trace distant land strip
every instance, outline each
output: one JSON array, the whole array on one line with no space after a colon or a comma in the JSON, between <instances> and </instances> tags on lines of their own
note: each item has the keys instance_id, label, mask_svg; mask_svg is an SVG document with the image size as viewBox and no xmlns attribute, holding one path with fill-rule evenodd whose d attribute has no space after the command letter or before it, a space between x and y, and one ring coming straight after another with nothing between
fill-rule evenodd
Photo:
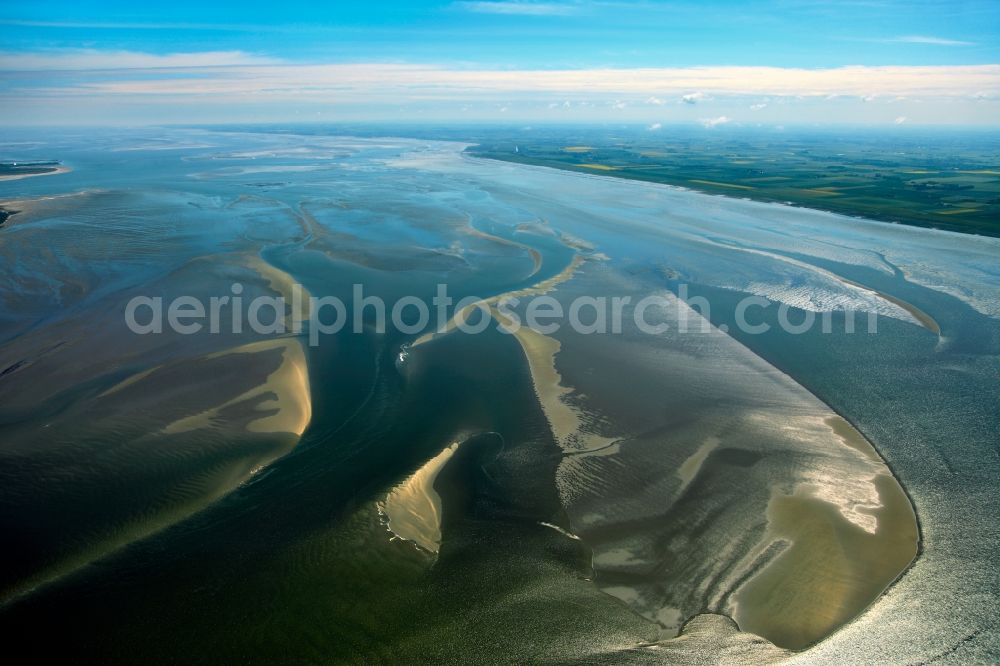
<instances>
[{"instance_id":1,"label":"distant land strip","mask_svg":"<svg viewBox=\"0 0 1000 666\"><path fill-rule=\"evenodd\" d=\"M753 159L733 161L731 153L707 154L703 151L689 155L681 151L660 154L645 150L582 146L554 147L543 145L537 147L521 144L516 152L486 145L470 147L467 152L473 156L597 175L678 186L706 193L740 197L762 202L781 203L878 221L996 237L1000 237L1000 172L993 169L923 169L918 173L905 165L863 164L858 161L834 164L812 155L809 164L787 163L756 154Z\"/></svg>"}]
</instances>

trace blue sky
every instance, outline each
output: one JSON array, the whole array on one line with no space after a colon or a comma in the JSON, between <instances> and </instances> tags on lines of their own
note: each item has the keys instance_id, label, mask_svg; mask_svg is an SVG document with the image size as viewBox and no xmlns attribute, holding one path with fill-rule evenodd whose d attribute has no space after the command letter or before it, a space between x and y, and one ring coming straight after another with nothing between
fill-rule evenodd
<instances>
[{"instance_id":1,"label":"blue sky","mask_svg":"<svg viewBox=\"0 0 1000 666\"><path fill-rule=\"evenodd\" d=\"M299 1L220 3L177 1L160 4L127 2L6 1L0 9L0 88L15 101L0 112L5 123L125 122L129 123L318 120L554 121L730 124L780 123L995 124L1000 78L1000 2L900 2L879 0L730 2L647 2L631 0L312 3Z\"/></svg>"}]
</instances>

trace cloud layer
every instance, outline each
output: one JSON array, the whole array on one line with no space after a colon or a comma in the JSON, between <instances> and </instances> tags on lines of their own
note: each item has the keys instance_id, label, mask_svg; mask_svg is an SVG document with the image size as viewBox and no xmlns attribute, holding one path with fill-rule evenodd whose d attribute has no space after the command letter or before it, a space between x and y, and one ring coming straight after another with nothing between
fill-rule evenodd
<instances>
[{"instance_id":1,"label":"cloud layer","mask_svg":"<svg viewBox=\"0 0 1000 666\"><path fill-rule=\"evenodd\" d=\"M43 53L0 53L0 72L88 71L159 70L173 70L182 71L196 68L211 67L255 66L280 63L276 60L253 55L240 51L217 51L165 54L155 54L127 51L87 50L74 50Z\"/></svg>"},{"instance_id":2,"label":"cloud layer","mask_svg":"<svg viewBox=\"0 0 1000 666\"><path fill-rule=\"evenodd\" d=\"M764 67L609 68L538 70L459 69L431 65L397 64L287 64L237 51L158 55L130 52L81 51L66 53L32 54L0 53L0 73L59 71L81 72L79 80L62 87L63 92L84 91L175 95L198 94L322 94L346 91L370 92L389 89L434 92L494 92L613 93L645 94L654 100L667 95L679 96L686 104L708 100L711 94L745 94L799 96L855 95L860 96L967 96L979 93L1000 93L1000 65L920 66L853 66L823 69ZM155 70L156 77L138 79L125 73L137 70ZM124 73L116 79L113 72Z\"/></svg>"},{"instance_id":3,"label":"cloud layer","mask_svg":"<svg viewBox=\"0 0 1000 666\"><path fill-rule=\"evenodd\" d=\"M240 104L264 105L295 104L366 105L370 108L451 104L455 108L479 103L508 108L527 101L553 111L588 106L604 108L606 114L666 112L678 108L706 108L713 118L730 117L733 108L771 111L782 104L854 101L895 102L898 106L945 100L989 104L1000 96L1000 65L922 66L854 66L819 69L733 66L724 67L547 69L519 70L459 68L427 64L353 63L303 64L273 60L238 51L204 52L160 55L123 51L79 51L40 53L0 53L0 87L14 103L0 113L0 117L23 112L18 106L50 102L89 100L92 105L126 102L134 105L195 104L202 106ZM889 120L903 112L918 118L910 109L897 108ZM641 119L646 122L668 119L655 116ZM690 120L705 117L704 111Z\"/></svg>"}]
</instances>

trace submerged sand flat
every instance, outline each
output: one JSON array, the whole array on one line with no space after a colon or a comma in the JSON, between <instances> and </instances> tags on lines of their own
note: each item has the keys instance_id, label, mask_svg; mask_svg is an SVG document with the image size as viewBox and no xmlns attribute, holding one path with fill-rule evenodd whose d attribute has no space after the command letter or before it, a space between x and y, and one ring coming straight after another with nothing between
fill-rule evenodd
<instances>
[{"instance_id":1,"label":"submerged sand flat","mask_svg":"<svg viewBox=\"0 0 1000 666\"><path fill-rule=\"evenodd\" d=\"M590 364L599 372L561 380L588 396L575 407L593 415L589 435L617 442L597 457L568 456L560 467L559 486L576 534L593 549L596 579L601 588L663 626L667 636L677 633L683 624L701 611L733 617L742 628L785 648L801 649L818 641L864 609L907 567L917 553L918 532L913 509L895 478L863 437L799 386L758 359L745 358L720 334L707 334L695 356L670 363L691 375L679 386L650 368L617 369L590 355ZM667 408L659 418L668 425L637 433L628 421L600 410L600 372L626 374L633 385L661 395L655 402L682 403L695 397L741 406L725 415L713 408L685 409L682 416ZM703 353L728 360L718 370L700 366ZM572 338L565 338L559 362L573 364Z\"/></svg>"},{"instance_id":2,"label":"submerged sand flat","mask_svg":"<svg viewBox=\"0 0 1000 666\"><path fill-rule=\"evenodd\" d=\"M94 560L190 516L230 492L294 447L311 419L308 373L301 345L296 339L254 343L218 353L159 366L130 377L81 407L83 412L52 421L46 429L65 442L69 432L84 440L99 436L117 442L116 461L104 461L101 449L88 453L82 446L75 456L96 456L87 467L77 473L75 483L100 483L105 474L117 473L120 480L145 473L140 466L153 465L159 478L146 490L137 489L130 505L106 517L107 524L85 538L84 547L55 556L48 562L36 562L37 571L3 590L3 602L76 570ZM170 482L171 467L183 467L201 457L216 460L174 486ZM55 505L66 488L40 488L35 492ZM80 528L68 525L64 528L68 533Z\"/></svg>"},{"instance_id":3,"label":"submerged sand flat","mask_svg":"<svg viewBox=\"0 0 1000 666\"><path fill-rule=\"evenodd\" d=\"M277 433L289 433L301 437L311 418L311 409L307 368L301 343L295 340L278 340L254 343L206 356L205 360L235 355L239 357L272 351L279 351L282 358L279 366L258 386L225 402L193 415L169 423L162 432L168 434L181 433L211 427L215 424L231 421L232 417L222 415L228 410L256 402L254 411L261 414L250 420L246 427L250 432ZM149 378L144 372L139 381ZM135 381L126 380L130 385Z\"/></svg>"},{"instance_id":4,"label":"submerged sand flat","mask_svg":"<svg viewBox=\"0 0 1000 666\"><path fill-rule=\"evenodd\" d=\"M41 554L12 563L0 586L3 601L11 600L183 520L213 504L292 449L313 418L305 347L295 338L261 339L223 334L192 338L174 334L138 336L125 329L121 315L130 293L112 295L110 301L88 309L81 306L102 281L115 280L115 269L103 259L119 251L125 261L139 263L149 243L142 235L97 229L91 237L77 233L89 225L85 214L73 224L73 211L104 194L44 198L37 206L24 206L23 224L0 243L0 251L21 257L5 288L8 310L46 321L31 334L13 338L0 348L0 365L7 369L2 387L5 420L19 422L2 454L6 465L36 455L46 456L63 481L53 484L20 474L7 484L7 502L28 518L44 510L63 540L40 544ZM278 294L290 298L291 277L248 251L206 256L163 257L177 264L142 288L165 296L229 290L229 279L241 282L248 297ZM54 252L34 257L24 251L45 237ZM117 497L111 506L91 509L85 522L74 516L107 496ZM305 319L304 312L287 312L288 325ZM156 220L148 220L147 234L157 232ZM61 222L46 225L48 214ZM52 403L64 405L52 414Z\"/></svg>"},{"instance_id":5,"label":"submerged sand flat","mask_svg":"<svg viewBox=\"0 0 1000 666\"><path fill-rule=\"evenodd\" d=\"M741 251L766 256L830 279L836 282L853 288L864 294L874 295L892 306L896 306L915 321L935 334L940 336L941 330L939 324L929 315L911 303L887 293L870 288L829 271L792 258L775 253L753 248L748 248L726 244L722 247L728 247ZM902 313L895 312L891 309L879 309L869 308L870 311L899 318Z\"/></svg>"},{"instance_id":6,"label":"submerged sand flat","mask_svg":"<svg viewBox=\"0 0 1000 666\"><path fill-rule=\"evenodd\" d=\"M896 481L887 472L876 476L874 484L878 492L878 504L871 509L878 523L873 531L844 519L830 503L817 496L816 489L804 486L791 495L776 495L769 504L768 527L765 542L785 545L772 564L749 579L733 596L732 615L743 630L769 637L775 644L794 649L807 647L848 621L871 602L916 556L917 529L912 507Z\"/></svg>"}]
</instances>

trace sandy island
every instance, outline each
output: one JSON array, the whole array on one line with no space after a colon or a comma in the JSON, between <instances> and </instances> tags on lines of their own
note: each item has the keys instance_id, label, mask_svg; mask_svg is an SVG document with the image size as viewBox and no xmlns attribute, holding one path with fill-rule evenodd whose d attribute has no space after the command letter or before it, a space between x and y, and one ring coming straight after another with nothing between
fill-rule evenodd
<instances>
[{"instance_id":1,"label":"sandy island","mask_svg":"<svg viewBox=\"0 0 1000 666\"><path fill-rule=\"evenodd\" d=\"M9 174L0 175L0 181L10 181L39 176L47 176L63 174L72 171L70 167L59 165L48 171L37 173Z\"/></svg>"}]
</instances>

